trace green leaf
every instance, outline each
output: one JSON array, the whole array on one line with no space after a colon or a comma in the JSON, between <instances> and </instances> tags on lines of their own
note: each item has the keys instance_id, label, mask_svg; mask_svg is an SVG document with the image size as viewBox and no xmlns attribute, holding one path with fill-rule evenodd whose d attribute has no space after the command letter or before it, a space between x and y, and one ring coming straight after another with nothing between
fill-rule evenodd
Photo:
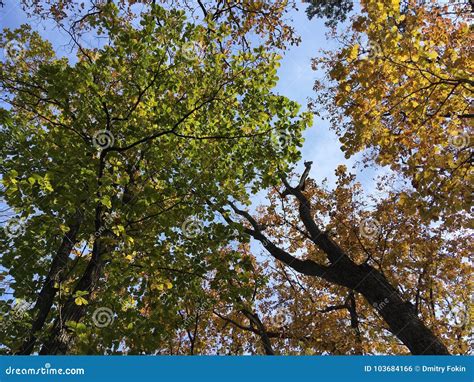
<instances>
[{"instance_id":1,"label":"green leaf","mask_svg":"<svg viewBox=\"0 0 474 382\"><path fill-rule=\"evenodd\" d=\"M110 209L112 206L111 200L109 196L108 195L104 195L100 200L101 204Z\"/></svg>"}]
</instances>

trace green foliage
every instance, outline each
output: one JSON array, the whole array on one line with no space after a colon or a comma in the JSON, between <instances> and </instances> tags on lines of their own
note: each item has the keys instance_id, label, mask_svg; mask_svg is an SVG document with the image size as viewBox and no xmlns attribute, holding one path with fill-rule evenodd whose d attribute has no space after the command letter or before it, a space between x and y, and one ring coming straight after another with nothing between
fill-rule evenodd
<instances>
[{"instance_id":1,"label":"green foliage","mask_svg":"<svg viewBox=\"0 0 474 382\"><path fill-rule=\"evenodd\" d=\"M306 0L305 3L311 4L307 7L306 12L309 19L312 19L313 17L324 18L326 19L325 24L328 26L335 26L338 22L342 22L346 20L347 16L352 10L354 5L352 0Z\"/></svg>"},{"instance_id":2,"label":"green foliage","mask_svg":"<svg viewBox=\"0 0 474 382\"><path fill-rule=\"evenodd\" d=\"M185 12L153 6L133 22L120 17L112 2L87 20L100 36L107 37L108 44L94 49L76 45L77 60L56 57L51 45L26 25L15 31L5 30L0 36L0 49L13 40L19 41L25 49L20 56L0 62L0 89L9 96L9 108L0 109L0 116L3 128L0 132L2 188L0 194L15 213L24 219L24 232L14 237L0 232L1 266L7 270L16 297L34 303L65 234L69 232L75 215L80 214L80 224L69 259L54 284L58 293L41 336L46 335L61 306L71 298L78 307L87 308L87 329L68 323L69 331L80 329L75 349L86 347L88 352L116 349L126 334L128 347L134 351L154 351L162 342L167 328L176 328L183 319L170 307L196 304L208 296L203 290L203 277L219 262L218 249L235 239L217 220L208 200L220 207L230 198L248 201L250 187L254 192L269 186L277 178L277 168L287 172L300 157L298 148L302 143L302 132L312 123L309 113L299 114L297 103L272 92L280 57L261 46L246 52L221 46L230 33L226 25L214 25L212 30L186 22ZM105 267L98 286L92 290L75 290L75 285L84 272L98 243L106 248L102 257ZM95 306L111 307L121 316L115 327L101 329L100 344L90 339L95 330L92 316ZM201 225L191 239L182 226L191 217ZM14 342L8 342L10 351L15 351L28 331L13 333ZM273 141L276 133L286 133L285 145L276 145ZM242 263L236 254L227 263L227 267ZM151 341L147 336L151 329L163 335ZM222 269L223 278L232 279L234 271Z\"/></svg>"}]
</instances>

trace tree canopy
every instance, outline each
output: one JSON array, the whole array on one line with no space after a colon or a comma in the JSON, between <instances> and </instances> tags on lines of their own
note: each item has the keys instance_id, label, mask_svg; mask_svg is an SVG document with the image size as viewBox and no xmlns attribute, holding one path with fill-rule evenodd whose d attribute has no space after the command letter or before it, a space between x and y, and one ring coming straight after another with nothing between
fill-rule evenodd
<instances>
[{"instance_id":1,"label":"tree canopy","mask_svg":"<svg viewBox=\"0 0 474 382\"><path fill-rule=\"evenodd\" d=\"M417 201L411 204L430 218L451 217L458 212L469 210L471 201L472 167L472 118L471 101L473 89L472 72L472 32L469 22L471 14L469 4L436 6L430 3L419 5L415 2L409 2L405 9L398 1L363 1L364 13L353 21L350 34L346 35L341 49L315 61L313 65L325 67L332 83L327 86L318 82L319 96L315 103L324 102L330 111L332 125L341 137L342 148L348 156L365 149L370 149L368 156L379 164L390 167L411 181L414 190L401 196L400 204L411 198Z\"/></svg>"},{"instance_id":2,"label":"tree canopy","mask_svg":"<svg viewBox=\"0 0 474 382\"><path fill-rule=\"evenodd\" d=\"M314 1L306 13L329 18L338 47L313 59L313 66L328 77L315 83L315 95L304 112L296 102L275 91L280 63L287 49L300 40L286 15L296 6L288 1L97 1L87 2L37 0L22 3L30 18L35 14L68 35L71 54L64 55L29 24L0 33L0 47L6 54L0 65L0 166L3 228L0 232L1 284L0 352L12 354L467 354L469 350L471 293L472 113L472 33L469 4L443 5L432 3L363 0L361 9L338 31L334 25L345 21L353 2ZM337 181L334 186L313 179L319 165L306 160L301 171L301 147L315 115L328 117L347 157L363 152L363 166L384 171L373 192L366 191L355 175L343 164L334 169Z\"/></svg>"}]
</instances>

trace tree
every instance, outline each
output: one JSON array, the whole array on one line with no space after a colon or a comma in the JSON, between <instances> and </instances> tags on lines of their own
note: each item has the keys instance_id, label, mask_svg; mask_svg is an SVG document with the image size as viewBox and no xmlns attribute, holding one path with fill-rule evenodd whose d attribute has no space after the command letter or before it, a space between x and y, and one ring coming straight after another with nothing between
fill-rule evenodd
<instances>
[{"instance_id":1,"label":"tree","mask_svg":"<svg viewBox=\"0 0 474 382\"><path fill-rule=\"evenodd\" d=\"M51 45L26 25L15 31L5 30L0 36L0 46L8 55L0 65L0 94L6 106L0 110L2 195L6 203L2 216L8 219L0 237L2 282L10 299L0 299L2 352L22 354L346 354L463 354L469 351L470 266L467 260L472 250L464 190L468 186L455 170L450 175L458 189L440 187L435 190L405 183L417 177L409 170L416 159L421 171L431 171L418 155L432 137L408 135L415 142L408 156L398 145L375 140L358 145L353 136L378 136L380 128L398 137L396 128L385 114L362 128L356 118L367 111L365 101L382 108L392 100L390 90L381 102L367 85L365 97L358 93L364 74L377 87L406 92L424 76L408 69L402 76L407 85L398 87L368 73L374 67L392 73L377 59L360 60L346 74L354 86L346 97L357 96L359 104L341 106L337 101L343 79L338 73L349 69L348 56L360 51L365 35L356 33L345 48L321 62L330 66L334 81L324 105L333 113L348 112L339 131L349 155L371 147L376 153L365 162L374 167L387 154L393 172L381 178L375 195L367 195L343 165L336 169L338 183L332 189L311 179L311 162L306 162L302 177L293 176L304 131L311 123L311 115L298 112L298 104L272 92L281 51L296 38L282 17L290 5L284 1L206 1L142 2L143 13L135 13L134 2L94 2L83 9L78 2L34 1L31 9L56 23L70 38L76 58L59 57ZM380 7L375 3L366 3L368 25L361 18L354 20L375 34L393 21L394 14L378 18ZM423 5L401 10L407 21L412 13L426 18L421 24L436 29ZM436 28L448 25L466 37L458 21L440 13ZM269 190L267 200L253 212L251 197L261 190ZM466 83L455 88L452 108L462 105ZM401 48L417 37L414 29L397 42ZM432 203L439 198L451 201L458 197L461 207ZM93 33L99 36L96 49L85 44ZM452 122L444 122L433 133L443 135ZM256 33L262 34L262 46L251 37ZM458 150L456 160L467 151ZM461 64L452 71L465 71Z\"/></svg>"},{"instance_id":2,"label":"tree","mask_svg":"<svg viewBox=\"0 0 474 382\"><path fill-rule=\"evenodd\" d=\"M366 158L400 173L411 182L412 190L400 196L403 202L413 199L412 208L418 208L427 219L456 219L457 214L469 211L471 202L472 164L472 113L470 101L473 91L471 52L469 48L472 44L472 30L468 23L471 16L469 3L439 5L433 2L421 3L411 1L401 6L399 1L362 1L363 13L352 22L352 33L343 39L344 47L313 62L315 66L325 68L331 83L318 82L315 86L319 93L314 105L321 101L329 111L332 126L339 133L343 149L348 157L366 149Z\"/></svg>"},{"instance_id":3,"label":"tree","mask_svg":"<svg viewBox=\"0 0 474 382\"><path fill-rule=\"evenodd\" d=\"M141 15L139 27L119 14L119 9L109 2L97 14L89 15L88 23L108 41L100 48L88 49L70 34L77 51L77 63L55 57L52 47L27 26L1 34L0 46L9 52L10 57L1 64L0 80L3 101L12 107L2 110L2 195L18 217L8 222L2 242L2 262L16 297L34 304L31 314L32 326L28 336L11 337L4 331L7 347L24 355L34 351L39 335L42 345L40 353L67 353L74 335L82 329L81 322L96 301L108 305L107 295L98 293L101 284L127 286L118 293L118 304L130 303L130 289L143 287L142 293L173 286L161 271L176 262L180 270L189 267L206 272L206 256L223 240L229 240L229 233L213 223L213 213L205 205L197 204L193 195L201 192L216 200L230 196L248 199L247 184L255 191L269 185L276 173L275 168L297 160L302 131L310 122L308 115L298 115L298 105L284 97L273 94L278 56L260 47L241 53L219 43L227 39L230 30L223 24L218 27L209 22L212 33L205 27L186 23L183 11L152 6ZM128 273L122 270L140 258L147 272ZM208 222L207 237L192 238L201 229L197 220ZM285 134L285 146L278 145L278 137ZM127 277L128 283L122 284L121 277ZM172 254L172 261L165 257L165 253ZM12 41L23 49L15 50ZM189 258L186 251L196 254Z\"/></svg>"},{"instance_id":4,"label":"tree","mask_svg":"<svg viewBox=\"0 0 474 382\"><path fill-rule=\"evenodd\" d=\"M451 225L433 227L425 224L421 217L398 203L398 197L390 178L381 179L378 190L383 197L366 197L352 175L343 166L336 170L339 181L334 190L319 186L304 173L297 187L288 189L288 181L284 180L284 186L270 191L269 204L261 207L256 218L232 203L221 207L200 196L220 212L229 225L244 224L243 232L261 242L263 251L258 257L270 254L270 259L255 260L257 250L251 250L248 244L239 245L237 253L244 261L229 274L228 255L236 255L235 248L229 247L219 251L220 265L209 281L215 288L203 287L205 303L183 308L184 328L169 340L170 345L159 349L167 354L219 353L234 354L248 353L255 354L405 354L408 350L415 354L464 354L469 351L470 326L469 322L470 290L459 286L469 284L471 266L465 260L470 254L469 233ZM235 209L233 218L225 209ZM368 203L376 205L373 209L368 209ZM315 237L311 234L316 227L318 231ZM228 287L238 286L237 291Z\"/></svg>"},{"instance_id":5,"label":"tree","mask_svg":"<svg viewBox=\"0 0 474 382\"><path fill-rule=\"evenodd\" d=\"M469 232L462 229L465 221L457 225L445 224L435 227L426 224L420 216L398 202L398 193L388 177L381 179L378 189L380 197L365 197L360 186L342 165L337 169L338 183L334 190L319 186L305 174L294 188L284 178L282 187L275 188L269 195L269 205L262 206L256 218L233 205L238 214L242 216L248 234L262 243L265 249L276 261L269 261L263 270L272 282L263 290L254 307L261 316L274 349L285 354L402 354L406 352L405 346L414 354L444 354L448 351L464 354L469 350L469 329L470 289L458 286L470 285L471 266L466 261L472 248ZM234 312L233 320L242 326L243 316L237 319Z\"/></svg>"},{"instance_id":6,"label":"tree","mask_svg":"<svg viewBox=\"0 0 474 382\"><path fill-rule=\"evenodd\" d=\"M299 40L286 15L291 9L296 8L293 0L270 0L252 1L230 0L221 1L209 0L158 0L165 8L176 8L184 10L193 22L209 27L206 21L211 21L215 25L226 25L230 30L228 35L244 49L248 49L252 44L249 35L256 34L262 39L265 45L283 48L288 44L297 44ZM112 1L108 0L96 0L87 2L68 0L22 0L21 2L25 11L30 15L52 20L62 27L68 27L69 31L75 34L81 34L91 28L89 19L101 13L105 6ZM138 3L146 7L156 4L155 0L122 0L115 2L121 16L128 21L137 16L136 7Z\"/></svg>"},{"instance_id":7,"label":"tree","mask_svg":"<svg viewBox=\"0 0 474 382\"><path fill-rule=\"evenodd\" d=\"M310 3L306 10L307 15L310 20L314 17L323 18L327 19L325 23L328 26L335 26L338 22L342 22L346 20L348 15L353 9L354 5L352 0L306 0L305 3Z\"/></svg>"}]
</instances>

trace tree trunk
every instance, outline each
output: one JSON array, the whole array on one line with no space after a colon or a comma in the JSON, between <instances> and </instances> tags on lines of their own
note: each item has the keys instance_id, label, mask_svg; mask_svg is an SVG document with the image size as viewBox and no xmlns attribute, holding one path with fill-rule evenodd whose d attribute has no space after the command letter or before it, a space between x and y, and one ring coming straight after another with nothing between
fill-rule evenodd
<instances>
[{"instance_id":1,"label":"tree trunk","mask_svg":"<svg viewBox=\"0 0 474 382\"><path fill-rule=\"evenodd\" d=\"M403 342L408 348L412 354L419 355L427 354L438 355L448 355L449 353L446 347L418 317L412 304L403 300L397 291L380 272L368 265L357 266L358 270L356 283L352 288L362 294L365 298L380 314L389 327L391 332Z\"/></svg>"},{"instance_id":2,"label":"tree trunk","mask_svg":"<svg viewBox=\"0 0 474 382\"><path fill-rule=\"evenodd\" d=\"M77 211L68 226L69 230L64 236L62 241L53 259L50 270L47 276L42 289L39 294L37 300L33 309L34 319L30 333L26 340L23 343L17 353L19 355L29 355L33 351L37 338L37 332L41 330L51 309L57 290L54 283L62 281L69 261L69 256L76 242L77 235L83 218L81 212Z\"/></svg>"},{"instance_id":3,"label":"tree trunk","mask_svg":"<svg viewBox=\"0 0 474 382\"><path fill-rule=\"evenodd\" d=\"M47 355L66 354L70 347L73 339L73 333L67 328L66 323L69 321L79 322L84 316L87 309L85 305L77 305L72 295L65 304L60 316L55 321L50 335L48 339L43 345L40 351L39 355ZM100 278L103 266L102 256L105 252L105 247L101 239L97 239L94 243L91 259L82 277L76 286L74 291L85 291L92 292L96 286Z\"/></svg>"}]
</instances>

